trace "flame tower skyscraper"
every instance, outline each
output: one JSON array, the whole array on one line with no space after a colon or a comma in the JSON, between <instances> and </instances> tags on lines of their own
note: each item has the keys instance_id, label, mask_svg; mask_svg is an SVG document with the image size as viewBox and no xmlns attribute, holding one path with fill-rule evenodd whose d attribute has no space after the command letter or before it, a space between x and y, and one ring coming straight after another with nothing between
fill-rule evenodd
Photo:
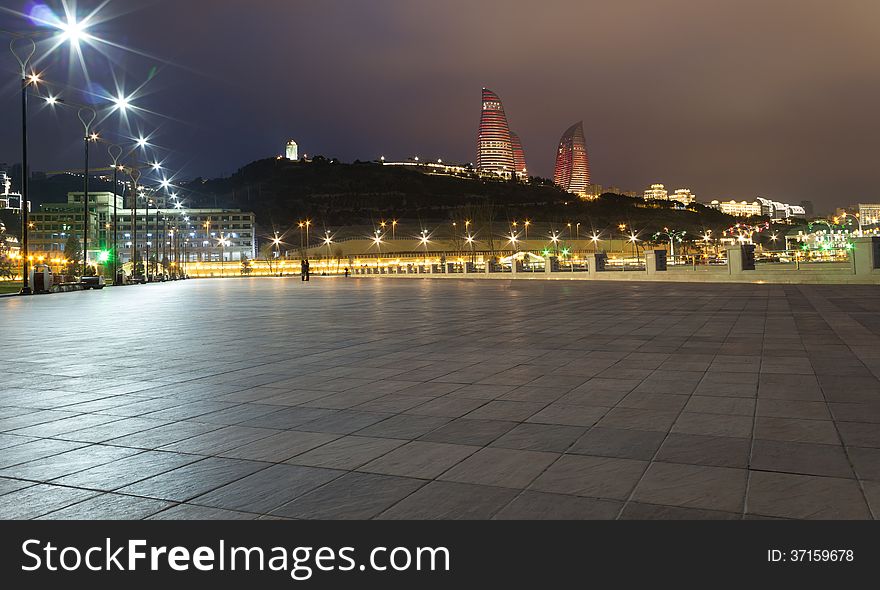
<instances>
[{"instance_id":1,"label":"flame tower skyscraper","mask_svg":"<svg viewBox=\"0 0 880 590\"><path fill-rule=\"evenodd\" d=\"M482 174L495 175L510 178L515 174L519 177L523 177L526 172L525 157L519 137L510 131L508 120L501 101L497 94L483 87L482 94L482 111L478 136L477 170Z\"/></svg>"},{"instance_id":2,"label":"flame tower skyscraper","mask_svg":"<svg viewBox=\"0 0 880 590\"><path fill-rule=\"evenodd\" d=\"M583 196L587 196L587 188L591 183L588 152L586 147L583 126L583 122L579 122L568 129L563 135L560 141L557 153L554 177L554 183L569 192Z\"/></svg>"}]
</instances>

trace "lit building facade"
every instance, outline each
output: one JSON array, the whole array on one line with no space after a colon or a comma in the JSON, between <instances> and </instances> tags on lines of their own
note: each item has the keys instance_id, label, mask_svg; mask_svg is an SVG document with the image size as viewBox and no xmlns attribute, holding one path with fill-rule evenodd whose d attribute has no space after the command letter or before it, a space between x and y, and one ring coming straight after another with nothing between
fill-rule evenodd
<instances>
[{"instance_id":1,"label":"lit building facade","mask_svg":"<svg viewBox=\"0 0 880 590\"><path fill-rule=\"evenodd\" d=\"M132 230L136 228L138 252L154 257L154 249L164 247L166 254L170 251L172 240L179 240L188 261L238 261L245 257L252 260L256 257L255 221L254 214L235 209L218 209L138 208L133 226L131 208L122 206L122 197L116 195L117 213L117 234L120 263L130 262L134 248ZM83 221L82 192L69 194L67 203L44 204L30 216L29 252L35 255L58 256L63 254L67 239L72 235L82 242ZM89 261L95 261L100 251L113 249L113 194L107 192L89 193L90 208L89 213Z\"/></svg>"},{"instance_id":2,"label":"lit building facade","mask_svg":"<svg viewBox=\"0 0 880 590\"><path fill-rule=\"evenodd\" d=\"M645 191L643 198L646 200L669 200L668 193L663 184L653 184L650 188Z\"/></svg>"},{"instance_id":3,"label":"lit building facade","mask_svg":"<svg viewBox=\"0 0 880 590\"><path fill-rule=\"evenodd\" d=\"M286 159L293 161L299 161L298 149L298 145L293 139L287 142L285 154L286 154Z\"/></svg>"},{"instance_id":4,"label":"lit building facade","mask_svg":"<svg viewBox=\"0 0 880 590\"><path fill-rule=\"evenodd\" d=\"M734 200L723 202L714 199L708 206L720 210L721 212L731 216L744 217L758 216L762 215L762 207L760 203L756 201L750 203L746 201L742 201L738 202Z\"/></svg>"},{"instance_id":5,"label":"lit building facade","mask_svg":"<svg viewBox=\"0 0 880 590\"><path fill-rule=\"evenodd\" d=\"M859 221L862 226L871 226L880 224L880 203L870 204L863 204L859 203Z\"/></svg>"},{"instance_id":6,"label":"lit building facade","mask_svg":"<svg viewBox=\"0 0 880 590\"><path fill-rule=\"evenodd\" d=\"M590 176L589 158L585 142L583 123L579 122L567 129L560 140L557 151L554 175L554 183L566 191L585 197L589 196Z\"/></svg>"},{"instance_id":7,"label":"lit building facade","mask_svg":"<svg viewBox=\"0 0 880 590\"><path fill-rule=\"evenodd\" d=\"M524 150L519 136L515 133L511 132L511 139L514 162L514 169L517 176L520 180L528 180L528 173Z\"/></svg>"},{"instance_id":8,"label":"lit building facade","mask_svg":"<svg viewBox=\"0 0 880 590\"><path fill-rule=\"evenodd\" d=\"M696 196L692 193L690 189L676 189L674 195L669 199L672 200L677 201L685 205L693 204L696 200Z\"/></svg>"},{"instance_id":9,"label":"lit building facade","mask_svg":"<svg viewBox=\"0 0 880 590\"><path fill-rule=\"evenodd\" d=\"M495 175L507 178L511 178L515 171L515 164L512 138L507 118L500 98L492 91L485 88L482 91L482 110L478 136L477 169L479 173L487 175Z\"/></svg>"},{"instance_id":10,"label":"lit building facade","mask_svg":"<svg viewBox=\"0 0 880 590\"><path fill-rule=\"evenodd\" d=\"M5 170L0 170L0 209L10 209L16 212L21 212L21 195L11 191L11 180Z\"/></svg>"},{"instance_id":11,"label":"lit building facade","mask_svg":"<svg viewBox=\"0 0 880 590\"><path fill-rule=\"evenodd\" d=\"M760 197L756 201L761 204L762 210L761 214L767 217L774 221L786 221L796 219L806 219L806 212L803 206L797 205L792 205L774 201Z\"/></svg>"}]
</instances>

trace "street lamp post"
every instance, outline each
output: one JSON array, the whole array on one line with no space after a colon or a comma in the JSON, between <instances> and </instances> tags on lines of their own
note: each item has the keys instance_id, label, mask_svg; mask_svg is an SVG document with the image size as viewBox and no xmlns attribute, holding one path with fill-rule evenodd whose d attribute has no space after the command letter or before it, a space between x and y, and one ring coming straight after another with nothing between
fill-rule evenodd
<instances>
[{"instance_id":1,"label":"street lamp post","mask_svg":"<svg viewBox=\"0 0 880 590\"><path fill-rule=\"evenodd\" d=\"M122 147L118 145L112 145L108 147L108 152L113 163L114 179L112 199L113 197L113 246L112 250L113 262L113 283L116 287L120 284L118 277L118 233L117 210L118 177L119 167L119 160L122 154Z\"/></svg>"},{"instance_id":2,"label":"street lamp post","mask_svg":"<svg viewBox=\"0 0 880 590\"><path fill-rule=\"evenodd\" d=\"M27 74L27 68L36 51L36 42L32 39L27 39L29 46L24 50L19 49L17 44L18 38L13 38L10 44L10 50L20 66L21 78L22 135L22 160L21 187L22 249L22 284L21 295L32 295L32 289L29 283L28 252L29 248L28 205L28 141L27 124L28 102L28 88L32 82L36 82L36 78L30 80Z\"/></svg>"},{"instance_id":3,"label":"street lamp post","mask_svg":"<svg viewBox=\"0 0 880 590\"><path fill-rule=\"evenodd\" d=\"M83 261L82 274L85 275L88 262L89 228L89 216L90 212L89 201L89 142L97 140L97 136L91 133L91 127L97 117L96 111L89 107L83 107L79 109L78 117L82 124L84 129L84 168L83 191Z\"/></svg>"},{"instance_id":4,"label":"street lamp post","mask_svg":"<svg viewBox=\"0 0 880 590\"><path fill-rule=\"evenodd\" d=\"M138 185L141 174L137 168L130 168L128 172L132 183L131 221L132 243L131 255L130 257L132 265L131 277L137 276L137 267L140 254L138 251L137 232L137 223L138 225L137 212Z\"/></svg>"},{"instance_id":5,"label":"street lamp post","mask_svg":"<svg viewBox=\"0 0 880 590\"><path fill-rule=\"evenodd\" d=\"M428 250L429 236L428 238L427 230L422 229L421 232L421 236L420 241L423 246L425 251L424 256L424 265L427 266Z\"/></svg>"}]
</instances>

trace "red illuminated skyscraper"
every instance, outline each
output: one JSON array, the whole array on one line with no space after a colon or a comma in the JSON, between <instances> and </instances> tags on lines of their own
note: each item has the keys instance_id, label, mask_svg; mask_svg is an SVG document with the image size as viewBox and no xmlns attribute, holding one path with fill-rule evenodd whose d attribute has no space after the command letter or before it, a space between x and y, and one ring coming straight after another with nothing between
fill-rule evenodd
<instances>
[{"instance_id":1,"label":"red illuminated skyscraper","mask_svg":"<svg viewBox=\"0 0 880 590\"><path fill-rule=\"evenodd\" d=\"M478 139L477 168L480 173L493 174L509 177L514 173L515 165L512 137L504 109L500 99L497 95L484 87L482 91L482 111Z\"/></svg>"},{"instance_id":2,"label":"red illuminated skyscraper","mask_svg":"<svg viewBox=\"0 0 880 590\"><path fill-rule=\"evenodd\" d=\"M514 169L517 176L522 180L528 180L528 175L526 162L523 147L519 137L515 132L510 132L514 163Z\"/></svg>"},{"instance_id":3,"label":"red illuminated skyscraper","mask_svg":"<svg viewBox=\"0 0 880 590\"><path fill-rule=\"evenodd\" d=\"M588 153L586 148L583 127L583 123L579 122L568 129L562 137L560 141L557 154L554 178L554 182L563 189L569 192L584 196L587 194L587 188L590 184L590 173Z\"/></svg>"}]
</instances>

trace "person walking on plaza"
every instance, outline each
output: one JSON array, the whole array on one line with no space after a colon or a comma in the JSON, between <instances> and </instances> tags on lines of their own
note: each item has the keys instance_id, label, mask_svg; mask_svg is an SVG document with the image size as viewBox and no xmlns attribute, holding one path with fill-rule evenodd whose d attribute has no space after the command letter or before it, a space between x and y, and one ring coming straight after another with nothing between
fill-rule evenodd
<instances>
[{"instance_id":1,"label":"person walking on plaza","mask_svg":"<svg viewBox=\"0 0 880 590\"><path fill-rule=\"evenodd\" d=\"M308 282L310 281L310 263L308 259L306 259L305 262L305 281Z\"/></svg>"},{"instance_id":2,"label":"person walking on plaza","mask_svg":"<svg viewBox=\"0 0 880 590\"><path fill-rule=\"evenodd\" d=\"M304 282L306 281L307 273L307 263L305 259L301 259L301 281Z\"/></svg>"}]
</instances>

